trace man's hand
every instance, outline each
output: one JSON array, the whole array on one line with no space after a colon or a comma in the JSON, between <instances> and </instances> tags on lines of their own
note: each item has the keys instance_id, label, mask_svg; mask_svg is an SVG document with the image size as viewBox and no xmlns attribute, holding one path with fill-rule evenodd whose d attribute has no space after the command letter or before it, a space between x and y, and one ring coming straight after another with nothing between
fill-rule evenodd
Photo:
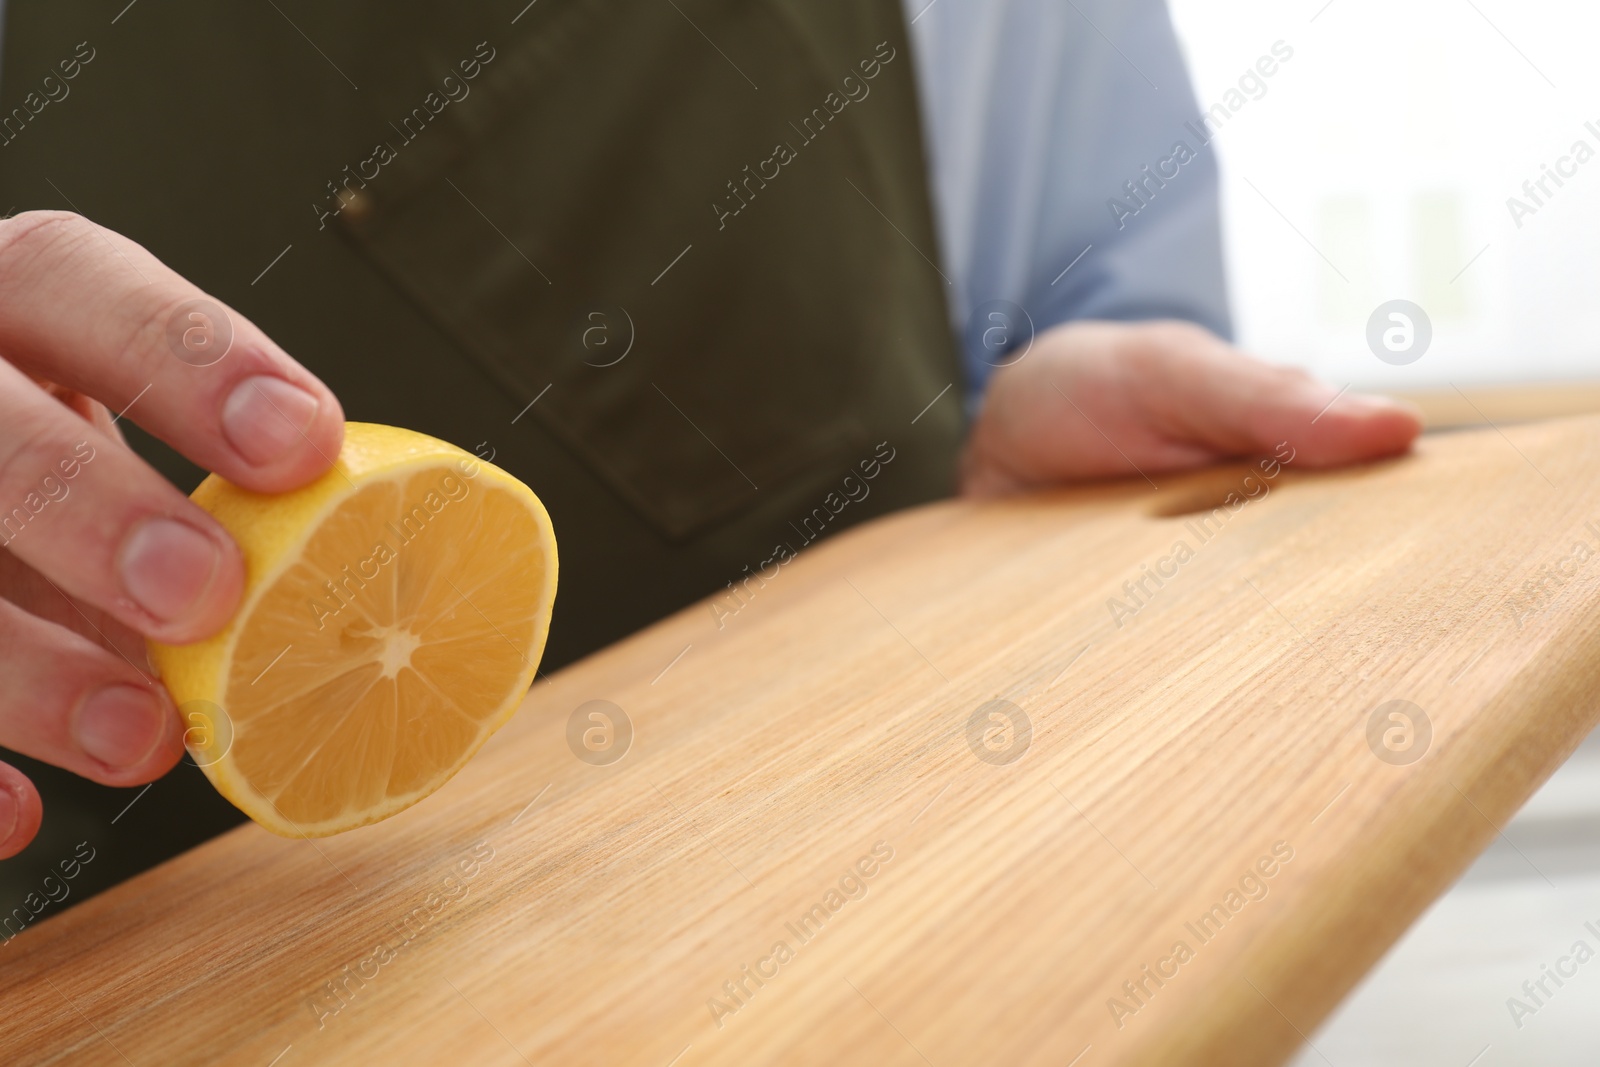
<instances>
[{"instance_id":1,"label":"man's hand","mask_svg":"<svg viewBox=\"0 0 1600 1067\"><path fill-rule=\"evenodd\" d=\"M1403 453L1421 430L1420 414L1411 406L1386 398L1340 392L1301 371L1256 361L1200 327L1176 322L1133 324L1086 322L1063 325L1042 333L1026 356L995 373L963 456L962 491L968 495L993 496L1077 480L1129 476L1198 467L1224 458L1268 454L1285 439L1295 448L1297 465L1329 467Z\"/></svg>"},{"instance_id":2,"label":"man's hand","mask_svg":"<svg viewBox=\"0 0 1600 1067\"><path fill-rule=\"evenodd\" d=\"M325 471L341 448L344 415L329 390L242 317L210 304L216 315L184 306L205 296L135 243L71 214L30 211L0 223L0 588L0 744L105 784L124 787L151 781L171 768L182 752L183 724L145 657L143 637L183 644L219 631L235 611L245 578L241 553L221 527L127 448L106 405L167 442L197 464L247 488L270 493L300 486ZM15 854L32 839L41 820L40 797L20 771L0 763L0 859Z\"/></svg>"}]
</instances>

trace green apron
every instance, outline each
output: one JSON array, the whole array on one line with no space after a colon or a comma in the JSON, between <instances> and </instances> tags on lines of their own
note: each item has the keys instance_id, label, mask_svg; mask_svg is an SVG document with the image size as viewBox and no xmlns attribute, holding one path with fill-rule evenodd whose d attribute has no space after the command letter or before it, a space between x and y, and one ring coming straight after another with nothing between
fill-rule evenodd
<instances>
[{"instance_id":1,"label":"green apron","mask_svg":"<svg viewBox=\"0 0 1600 1067\"><path fill-rule=\"evenodd\" d=\"M545 666L552 670L758 569L775 551L950 491L962 428L960 378L938 269L909 47L897 0L516 0L491 4L140 1L117 13L101 4L14 0L7 4L0 100L0 209L70 208L143 243L172 267L249 317L333 388L351 419L407 425L476 451L531 484L550 510L562 550L561 586ZM113 831L134 854L180 809L207 834L232 818L190 774L160 781ZM186 489L200 473L138 433L134 444ZM63 776L44 774L47 832L66 818ZM96 796L90 825L110 818L132 793L73 789ZM175 827L170 841L126 858L140 867L199 838Z\"/></svg>"}]
</instances>

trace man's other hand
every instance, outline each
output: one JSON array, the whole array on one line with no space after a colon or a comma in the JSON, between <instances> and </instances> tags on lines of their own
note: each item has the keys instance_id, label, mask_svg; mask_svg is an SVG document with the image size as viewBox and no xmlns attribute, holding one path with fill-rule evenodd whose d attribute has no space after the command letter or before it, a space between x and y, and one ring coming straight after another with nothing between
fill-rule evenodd
<instances>
[{"instance_id":1,"label":"man's other hand","mask_svg":"<svg viewBox=\"0 0 1600 1067\"><path fill-rule=\"evenodd\" d=\"M1388 398L1343 392L1300 371L1255 360L1199 326L1176 322L1125 323L1083 322L1062 325L1040 334L1031 351L995 373L964 453L961 484L967 495L994 496L1080 480L1146 475L1198 467L1227 458L1270 454L1284 440L1294 448L1297 466L1330 467L1391 456L1406 451L1421 429L1421 414L1412 406Z\"/></svg>"}]
</instances>

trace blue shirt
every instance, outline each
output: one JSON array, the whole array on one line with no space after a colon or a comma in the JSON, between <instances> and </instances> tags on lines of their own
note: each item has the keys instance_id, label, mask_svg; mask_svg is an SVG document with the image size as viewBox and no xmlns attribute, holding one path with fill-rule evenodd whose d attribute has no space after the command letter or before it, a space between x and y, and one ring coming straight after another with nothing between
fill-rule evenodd
<instances>
[{"instance_id":1,"label":"blue shirt","mask_svg":"<svg viewBox=\"0 0 1600 1067\"><path fill-rule=\"evenodd\" d=\"M908 0L904 0L917 68L937 224L954 325L961 338L969 395L977 398L1003 351L1026 342L1028 317L1035 333L1068 320L1183 318L1231 336L1221 251L1217 164L1164 0ZM1021 318L1001 301L1024 309Z\"/></svg>"}]
</instances>

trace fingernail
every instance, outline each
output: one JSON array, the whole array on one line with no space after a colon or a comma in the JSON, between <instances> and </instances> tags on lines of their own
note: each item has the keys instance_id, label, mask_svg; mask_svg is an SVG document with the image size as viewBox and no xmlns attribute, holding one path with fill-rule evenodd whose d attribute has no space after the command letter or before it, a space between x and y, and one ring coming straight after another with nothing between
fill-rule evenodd
<instances>
[{"instance_id":1,"label":"fingernail","mask_svg":"<svg viewBox=\"0 0 1600 1067\"><path fill-rule=\"evenodd\" d=\"M253 465L265 465L278 460L299 443L318 412L319 402L312 394L280 378L268 376L256 376L240 381L223 405L221 423L224 435L235 450Z\"/></svg>"},{"instance_id":2,"label":"fingernail","mask_svg":"<svg viewBox=\"0 0 1600 1067\"><path fill-rule=\"evenodd\" d=\"M0 844L8 841L15 830L19 818L20 808L15 794L9 789L0 786Z\"/></svg>"},{"instance_id":3,"label":"fingernail","mask_svg":"<svg viewBox=\"0 0 1600 1067\"><path fill-rule=\"evenodd\" d=\"M1326 415L1336 415L1348 418L1370 418L1374 416L1391 414L1395 412L1412 410L1410 405L1385 395L1348 392L1341 393L1329 400L1326 395L1326 390L1319 386L1315 393L1307 393L1307 404L1313 403Z\"/></svg>"},{"instance_id":4,"label":"fingernail","mask_svg":"<svg viewBox=\"0 0 1600 1067\"><path fill-rule=\"evenodd\" d=\"M79 708L74 727L77 743L86 754L111 767L126 768L137 766L150 756L165 734L165 709L155 694L148 690L130 685L112 685L92 693Z\"/></svg>"},{"instance_id":5,"label":"fingernail","mask_svg":"<svg viewBox=\"0 0 1600 1067\"><path fill-rule=\"evenodd\" d=\"M126 591L139 606L161 621L182 621L199 606L212 585L221 563L221 551L211 537L182 522L160 517L145 520L125 539L120 556L120 571Z\"/></svg>"},{"instance_id":6,"label":"fingernail","mask_svg":"<svg viewBox=\"0 0 1600 1067\"><path fill-rule=\"evenodd\" d=\"M1346 395L1343 399L1346 411L1350 413L1365 414L1392 411L1401 406L1398 402L1387 396L1372 394L1351 393Z\"/></svg>"},{"instance_id":7,"label":"fingernail","mask_svg":"<svg viewBox=\"0 0 1600 1067\"><path fill-rule=\"evenodd\" d=\"M1420 424L1425 420L1421 409L1411 402L1389 396L1374 394L1359 394L1348 396L1349 405L1345 407L1345 414L1363 418L1370 418L1401 415L1415 421Z\"/></svg>"}]
</instances>

